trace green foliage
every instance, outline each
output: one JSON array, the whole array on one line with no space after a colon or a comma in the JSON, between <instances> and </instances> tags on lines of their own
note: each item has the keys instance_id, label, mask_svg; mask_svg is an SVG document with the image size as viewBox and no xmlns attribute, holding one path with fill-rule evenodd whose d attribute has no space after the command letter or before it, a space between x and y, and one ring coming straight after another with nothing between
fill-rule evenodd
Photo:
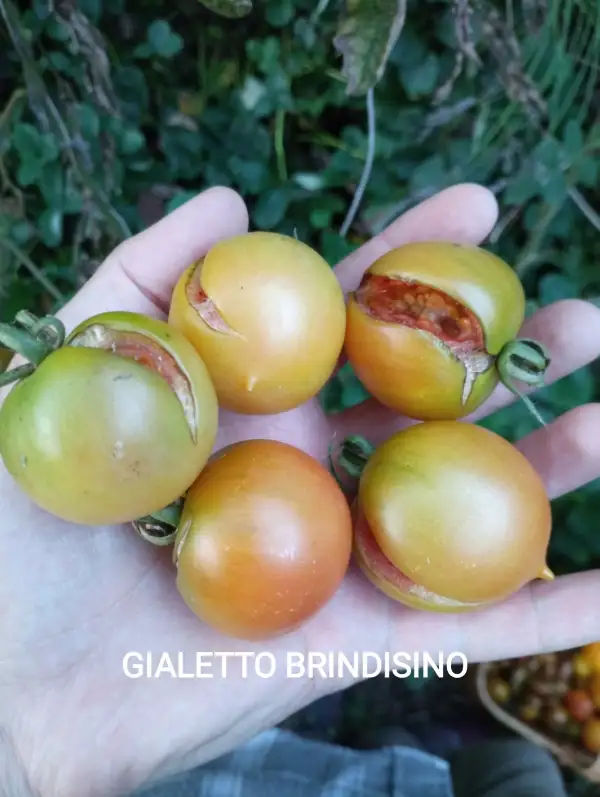
<instances>
[{"instance_id":1,"label":"green foliage","mask_svg":"<svg viewBox=\"0 0 600 797\"><path fill-rule=\"evenodd\" d=\"M0 53L0 315L9 320L20 307L48 311L69 298L117 243L211 184L229 185L242 193L250 208L252 226L294 234L318 248L332 265L417 202L458 181L480 181L492 187L500 203L500 221L490 241L491 248L514 265L526 287L530 312L561 299L581 296L600 303L600 193L599 189L600 111L597 88L600 59L600 4L579 0L418 0L408 0L406 10L398 0L256 0L176 0L167 8L156 0L131 8L121 0L0 2L2 46ZM600 563L594 519L600 510L600 490L595 484L555 503L554 565L561 571L584 569ZM536 405L548 421L581 403L600 399L596 369L590 367L542 391ZM376 158L358 214L347 237L338 233L363 172L369 149L364 92L373 87L376 110ZM520 402L485 422L512 440L533 429L535 421ZM350 373L337 400L354 401L363 394Z\"/></svg>"}]
</instances>

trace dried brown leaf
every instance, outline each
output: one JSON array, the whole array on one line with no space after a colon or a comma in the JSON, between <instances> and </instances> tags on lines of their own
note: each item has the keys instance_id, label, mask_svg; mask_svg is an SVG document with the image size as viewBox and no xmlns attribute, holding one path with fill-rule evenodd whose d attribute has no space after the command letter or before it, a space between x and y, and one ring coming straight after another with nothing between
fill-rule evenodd
<instances>
[{"instance_id":1,"label":"dried brown leaf","mask_svg":"<svg viewBox=\"0 0 600 797\"><path fill-rule=\"evenodd\" d=\"M347 82L347 90L349 95L358 95L365 94L378 83L384 73L388 59L402 31L406 16L406 0L346 0L346 8L334 40L335 47L343 56L342 72Z\"/></svg>"}]
</instances>

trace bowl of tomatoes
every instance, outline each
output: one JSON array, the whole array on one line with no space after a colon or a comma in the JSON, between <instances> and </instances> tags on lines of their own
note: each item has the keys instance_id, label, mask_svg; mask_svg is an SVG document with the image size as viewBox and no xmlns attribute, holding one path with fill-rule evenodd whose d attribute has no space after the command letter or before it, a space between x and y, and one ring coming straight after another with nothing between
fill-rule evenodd
<instances>
[{"instance_id":1,"label":"bowl of tomatoes","mask_svg":"<svg viewBox=\"0 0 600 797\"><path fill-rule=\"evenodd\" d=\"M518 734L543 747L553 754L560 764L574 770L591 782L600 783L600 641L582 647L560 652L493 662L479 665L477 673L477 692L484 707L502 724Z\"/></svg>"}]
</instances>

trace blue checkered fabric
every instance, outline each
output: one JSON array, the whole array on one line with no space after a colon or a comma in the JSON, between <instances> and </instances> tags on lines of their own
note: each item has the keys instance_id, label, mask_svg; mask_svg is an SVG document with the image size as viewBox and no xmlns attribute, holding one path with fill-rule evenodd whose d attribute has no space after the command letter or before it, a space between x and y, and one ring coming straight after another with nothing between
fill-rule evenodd
<instances>
[{"instance_id":1,"label":"blue checkered fabric","mask_svg":"<svg viewBox=\"0 0 600 797\"><path fill-rule=\"evenodd\" d=\"M323 742L308 740L285 730L275 729L263 733L233 752L188 773L140 793L138 797L453 797L448 763L421 751L410 748L385 748L373 751L358 751Z\"/></svg>"}]
</instances>

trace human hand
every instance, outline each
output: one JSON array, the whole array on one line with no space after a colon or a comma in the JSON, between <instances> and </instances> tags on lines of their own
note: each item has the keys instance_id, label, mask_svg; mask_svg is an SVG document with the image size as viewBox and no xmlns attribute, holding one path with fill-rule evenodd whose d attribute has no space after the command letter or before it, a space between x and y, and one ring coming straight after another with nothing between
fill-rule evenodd
<instances>
[{"instance_id":1,"label":"human hand","mask_svg":"<svg viewBox=\"0 0 600 797\"><path fill-rule=\"evenodd\" d=\"M79 528L60 522L31 505L2 468L0 472L0 504L5 509L0 534L0 555L5 563L0 586L0 726L23 772L42 797L92 797L123 793L218 756L324 694L349 685L351 681L288 679L281 665L273 678L258 678L251 667L243 678L240 660L228 661L228 677L208 679L126 678L122 661L129 651L153 653L155 666L163 652L192 662L197 652L268 651L283 662L286 652L423 651L463 651L472 662L558 649L600 638L600 577L593 573L531 585L501 605L468 615L438 615L409 610L380 595L352 568L331 604L298 631L260 646L228 639L203 626L189 611L176 591L173 567L166 552L148 546L128 528ZM164 318L173 286L181 272L218 240L247 230L247 212L239 197L227 189L212 189L113 251L98 272L60 314L68 329L97 312L120 309ZM478 186L455 186L412 210L338 266L337 273L345 291L353 289L370 263L388 249L413 240L445 239L461 243L480 243L495 225L497 210L493 195ZM360 434L377 444L406 422L371 402L329 420L314 400L293 411L272 417L238 416L222 411L217 448L256 437L287 441L324 462L333 436ZM520 441L519 447L540 472L552 499L600 475L600 407L585 405ZM523 333L546 344L554 357L546 382L551 382L595 359L600 353L600 312L587 302L569 300L542 310L529 320ZM488 413L514 399L505 388L498 389L482 411Z\"/></svg>"}]
</instances>

